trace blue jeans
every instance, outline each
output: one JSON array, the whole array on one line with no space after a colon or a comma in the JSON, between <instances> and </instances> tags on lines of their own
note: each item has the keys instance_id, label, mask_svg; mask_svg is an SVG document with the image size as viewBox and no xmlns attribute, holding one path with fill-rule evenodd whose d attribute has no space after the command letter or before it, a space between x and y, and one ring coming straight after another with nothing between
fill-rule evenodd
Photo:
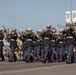
<instances>
[{"instance_id":1,"label":"blue jeans","mask_svg":"<svg viewBox=\"0 0 76 75\"><path fill-rule=\"evenodd\" d=\"M9 60L13 61L15 53L14 54L15 47L11 47L11 51L10 55Z\"/></svg>"},{"instance_id":2,"label":"blue jeans","mask_svg":"<svg viewBox=\"0 0 76 75\"><path fill-rule=\"evenodd\" d=\"M37 47L34 47L34 57L38 58L37 57Z\"/></svg>"},{"instance_id":3,"label":"blue jeans","mask_svg":"<svg viewBox=\"0 0 76 75\"><path fill-rule=\"evenodd\" d=\"M38 59L39 59L40 53L40 46L36 47L34 47L34 56Z\"/></svg>"},{"instance_id":4,"label":"blue jeans","mask_svg":"<svg viewBox=\"0 0 76 75\"><path fill-rule=\"evenodd\" d=\"M39 59L40 53L40 46L38 46L37 49L37 59Z\"/></svg>"},{"instance_id":5,"label":"blue jeans","mask_svg":"<svg viewBox=\"0 0 76 75\"><path fill-rule=\"evenodd\" d=\"M50 61L55 59L54 58L55 47L51 47L50 49L52 53L51 56Z\"/></svg>"},{"instance_id":6,"label":"blue jeans","mask_svg":"<svg viewBox=\"0 0 76 75\"><path fill-rule=\"evenodd\" d=\"M26 48L24 55L25 61L29 61L30 59L32 49L33 48L30 47Z\"/></svg>"},{"instance_id":7,"label":"blue jeans","mask_svg":"<svg viewBox=\"0 0 76 75\"><path fill-rule=\"evenodd\" d=\"M49 50L49 45L46 45L44 48L44 61L46 61Z\"/></svg>"},{"instance_id":8,"label":"blue jeans","mask_svg":"<svg viewBox=\"0 0 76 75\"><path fill-rule=\"evenodd\" d=\"M59 59L58 55L59 57L59 47L57 47L56 50L56 57L57 61Z\"/></svg>"},{"instance_id":9,"label":"blue jeans","mask_svg":"<svg viewBox=\"0 0 76 75\"><path fill-rule=\"evenodd\" d=\"M74 46L73 45L69 45L68 47L67 45L68 55L67 61L70 62L71 62L71 57L73 57L73 50Z\"/></svg>"},{"instance_id":10,"label":"blue jeans","mask_svg":"<svg viewBox=\"0 0 76 75\"><path fill-rule=\"evenodd\" d=\"M44 49L45 48L41 49L41 61L45 60L44 59Z\"/></svg>"},{"instance_id":11,"label":"blue jeans","mask_svg":"<svg viewBox=\"0 0 76 75\"><path fill-rule=\"evenodd\" d=\"M59 49L60 59L61 60L65 59L65 48L64 47L60 47Z\"/></svg>"}]
</instances>

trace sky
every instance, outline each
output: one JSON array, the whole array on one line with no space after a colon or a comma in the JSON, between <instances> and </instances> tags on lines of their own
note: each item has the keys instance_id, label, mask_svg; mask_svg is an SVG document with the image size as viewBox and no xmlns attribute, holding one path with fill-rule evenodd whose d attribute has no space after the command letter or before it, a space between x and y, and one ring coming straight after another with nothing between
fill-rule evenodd
<instances>
[{"instance_id":1,"label":"sky","mask_svg":"<svg viewBox=\"0 0 76 75\"><path fill-rule=\"evenodd\" d=\"M66 23L66 11L69 10L70 10L70 0L0 0L0 28L3 24L5 27L6 28L13 28L11 27L18 29L16 30L22 31L27 30L25 29L29 28L33 29L33 31L41 30L45 29L47 24L51 24L53 28L54 27L58 29L57 26L57 24L60 24L65 25ZM72 9L75 10L76 10L76 0L72 0Z\"/></svg>"}]
</instances>

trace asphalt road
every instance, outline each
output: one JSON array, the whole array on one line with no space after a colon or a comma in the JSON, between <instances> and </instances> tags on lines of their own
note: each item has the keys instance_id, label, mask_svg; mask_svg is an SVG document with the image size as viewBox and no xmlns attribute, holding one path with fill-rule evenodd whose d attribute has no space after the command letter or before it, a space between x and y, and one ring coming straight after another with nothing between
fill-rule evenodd
<instances>
[{"instance_id":1,"label":"asphalt road","mask_svg":"<svg viewBox=\"0 0 76 75\"><path fill-rule=\"evenodd\" d=\"M3 61L5 62L0 62L0 75L76 75L76 63L70 64L66 64L65 62L61 62L47 63L44 64L40 62L26 63L22 61L13 62Z\"/></svg>"}]
</instances>

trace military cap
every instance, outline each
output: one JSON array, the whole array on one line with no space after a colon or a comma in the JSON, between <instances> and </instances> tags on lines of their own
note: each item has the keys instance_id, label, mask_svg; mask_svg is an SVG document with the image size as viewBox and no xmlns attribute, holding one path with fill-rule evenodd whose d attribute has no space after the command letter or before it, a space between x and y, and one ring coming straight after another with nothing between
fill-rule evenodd
<instances>
[{"instance_id":1,"label":"military cap","mask_svg":"<svg viewBox=\"0 0 76 75\"><path fill-rule=\"evenodd\" d=\"M48 25L50 24L46 25L47 28L51 28L52 26L53 25Z\"/></svg>"},{"instance_id":2,"label":"military cap","mask_svg":"<svg viewBox=\"0 0 76 75\"><path fill-rule=\"evenodd\" d=\"M52 30L52 32L56 32L56 30Z\"/></svg>"},{"instance_id":3,"label":"military cap","mask_svg":"<svg viewBox=\"0 0 76 75\"><path fill-rule=\"evenodd\" d=\"M36 31L39 32L41 32L41 30Z\"/></svg>"},{"instance_id":4,"label":"military cap","mask_svg":"<svg viewBox=\"0 0 76 75\"><path fill-rule=\"evenodd\" d=\"M32 31L32 29L30 28L26 29L29 31Z\"/></svg>"},{"instance_id":5,"label":"military cap","mask_svg":"<svg viewBox=\"0 0 76 75\"><path fill-rule=\"evenodd\" d=\"M59 30L59 32L62 32L64 30Z\"/></svg>"}]
</instances>

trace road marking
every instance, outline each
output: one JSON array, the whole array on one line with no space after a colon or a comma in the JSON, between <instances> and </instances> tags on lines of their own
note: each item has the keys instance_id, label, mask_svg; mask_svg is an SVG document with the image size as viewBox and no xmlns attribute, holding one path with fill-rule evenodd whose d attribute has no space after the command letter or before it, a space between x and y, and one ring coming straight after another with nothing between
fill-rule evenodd
<instances>
[{"instance_id":1,"label":"road marking","mask_svg":"<svg viewBox=\"0 0 76 75\"><path fill-rule=\"evenodd\" d=\"M0 72L0 75L3 74L8 74L15 73L26 72L39 70L50 69L58 68L63 67L72 66L76 66L76 64L65 64L65 65L53 66L42 67L36 68L25 69L17 70L6 71Z\"/></svg>"}]
</instances>

